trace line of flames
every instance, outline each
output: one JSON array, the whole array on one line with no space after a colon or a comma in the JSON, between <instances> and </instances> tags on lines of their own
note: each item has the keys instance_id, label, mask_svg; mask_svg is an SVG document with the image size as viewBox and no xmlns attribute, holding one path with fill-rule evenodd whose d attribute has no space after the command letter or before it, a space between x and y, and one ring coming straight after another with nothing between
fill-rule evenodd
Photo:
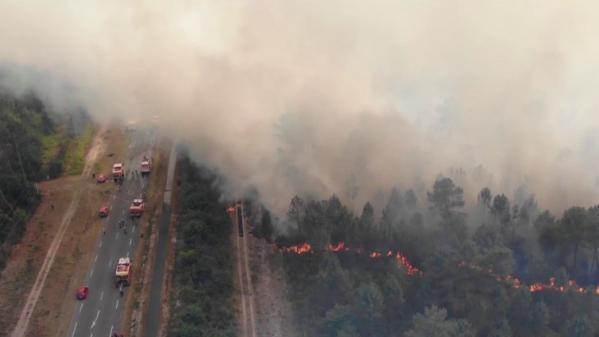
<instances>
[{"instance_id":1,"label":"line of flames","mask_svg":"<svg viewBox=\"0 0 599 337\"><path fill-rule=\"evenodd\" d=\"M511 275L501 275L496 273L491 269L485 269L477 265L469 263L463 261L458 264L459 267L468 268L485 273L494 278L499 282L504 282L508 284L513 288L517 289L525 287L532 293L547 290L552 290L561 292L572 291L583 294L588 292L588 289L578 286L574 280L568 281L566 285L558 286L555 277L551 277L548 283L535 282L529 285L524 285L518 278ZM395 251L390 250L385 253L375 251L368 253L369 257L374 259L388 257L394 257L399 264L404 268L409 276L422 275L422 271L415 267L401 251ZM313 247L308 243L301 243L301 244L285 247L278 248L279 251L286 253L291 253L300 255L314 252ZM363 249L346 247L344 242L340 242L336 244L328 244L324 250L337 253L342 252L354 252L360 254L364 253ZM595 287L595 294L599 296L599 285Z\"/></svg>"},{"instance_id":2,"label":"line of flames","mask_svg":"<svg viewBox=\"0 0 599 337\"><path fill-rule=\"evenodd\" d=\"M395 251L390 250L385 253L374 251L368 254L370 258L375 259L385 257L394 257L399 264L403 266L407 274L411 276L421 273L421 271L412 264L405 255L404 255L399 251ZM278 250L286 253L305 254L315 252L309 243L302 243L297 245L279 248ZM345 242L340 242L337 244L328 244L325 249L326 251L335 252L355 252L359 254L363 253L363 249L353 249L345 246Z\"/></svg>"},{"instance_id":3,"label":"line of flames","mask_svg":"<svg viewBox=\"0 0 599 337\"><path fill-rule=\"evenodd\" d=\"M575 280L569 280L566 285L557 285L555 277L550 277L548 283L536 282L528 285L524 285L518 278L511 275L500 275L496 273L491 269L485 269L479 266L464 262L459 263L459 267L465 267L485 273L491 276L500 282L506 282L514 288L518 289L522 287L526 287L531 293L547 290L552 290L562 292L572 291L577 293L586 294L589 290L578 285ZM596 285L594 293L599 296L599 285Z\"/></svg>"}]
</instances>

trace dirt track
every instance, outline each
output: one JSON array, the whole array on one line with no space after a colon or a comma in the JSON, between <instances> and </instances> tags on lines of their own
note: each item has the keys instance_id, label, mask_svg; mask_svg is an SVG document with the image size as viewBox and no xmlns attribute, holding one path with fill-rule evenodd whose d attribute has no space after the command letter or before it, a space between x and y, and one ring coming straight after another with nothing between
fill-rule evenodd
<instances>
[{"instance_id":1,"label":"dirt track","mask_svg":"<svg viewBox=\"0 0 599 337\"><path fill-rule=\"evenodd\" d=\"M236 252L236 262L237 266L236 273L236 302L239 307L237 311L240 330L240 336L249 337L295 337L297 331L294 327L293 317L290 304L287 298L286 282L280 266L276 266L274 252L271 245L264 240L255 238L250 232L248 221L244 216L244 237L239 237L238 232L238 225L234 226L232 242Z\"/></svg>"}]
</instances>

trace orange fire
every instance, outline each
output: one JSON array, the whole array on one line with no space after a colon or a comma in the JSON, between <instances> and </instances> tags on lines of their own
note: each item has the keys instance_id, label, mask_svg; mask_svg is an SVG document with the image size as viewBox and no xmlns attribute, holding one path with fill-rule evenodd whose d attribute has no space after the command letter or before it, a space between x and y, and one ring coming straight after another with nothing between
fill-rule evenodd
<instances>
[{"instance_id":1,"label":"orange fire","mask_svg":"<svg viewBox=\"0 0 599 337\"><path fill-rule=\"evenodd\" d=\"M464 261L458 262L458 267L463 268L467 268L487 274L494 278L499 282L504 282L515 289L523 287L531 292L536 292L548 290L552 290L561 292L572 291L583 294L588 292L588 290L577 285L575 280L569 280L565 286L557 286L555 277L551 277L548 283L535 282L529 285L522 284L521 280L511 275L501 275L496 273L490 268L485 269L477 265ZM394 252L390 250L385 253L374 251L367 254L370 258L394 257L400 266L401 265L409 276L422 275L422 271L417 268L410 262L408 258L399 251ZM277 249L285 253L291 253L300 255L313 252L311 245L306 243L296 245ZM345 252L353 252L359 254L363 253L362 248L353 249L345 246L345 242L341 241L336 244L328 244L324 250L336 253ZM599 284L595 288L595 294L599 296Z\"/></svg>"},{"instance_id":2,"label":"orange fire","mask_svg":"<svg viewBox=\"0 0 599 337\"><path fill-rule=\"evenodd\" d=\"M327 248L329 251L334 252L339 252L343 251L348 250L345 246L344 242L342 241L337 244L338 245L329 244Z\"/></svg>"},{"instance_id":3,"label":"orange fire","mask_svg":"<svg viewBox=\"0 0 599 337\"><path fill-rule=\"evenodd\" d=\"M405 268L408 275L411 276L418 274L422 273L421 272L418 268L414 267L408 259L402 253L398 251L395 256L397 261Z\"/></svg>"},{"instance_id":4,"label":"orange fire","mask_svg":"<svg viewBox=\"0 0 599 337\"><path fill-rule=\"evenodd\" d=\"M394 257L398 263L405 269L407 274L411 276L422 273L420 270L412 265L408 258L399 251L394 252L390 250L385 254L375 251L368 253L369 258ZM336 244L329 244L326 246L326 250L334 253L345 252L354 252L361 255L363 252L362 248L353 249L346 247L344 242L341 241ZM298 245L281 248L277 250L288 253L302 254L313 251L311 246L307 243L303 243Z\"/></svg>"},{"instance_id":5,"label":"orange fire","mask_svg":"<svg viewBox=\"0 0 599 337\"><path fill-rule=\"evenodd\" d=\"M306 243L302 243L302 244L282 248L283 252L299 254L299 255L311 252L312 248L310 244Z\"/></svg>"}]
</instances>

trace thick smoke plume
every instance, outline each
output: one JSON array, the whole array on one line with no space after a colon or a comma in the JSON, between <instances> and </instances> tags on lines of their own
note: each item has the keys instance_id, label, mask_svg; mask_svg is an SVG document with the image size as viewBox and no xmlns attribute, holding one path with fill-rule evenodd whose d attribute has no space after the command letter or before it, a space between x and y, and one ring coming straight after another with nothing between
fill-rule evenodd
<instances>
[{"instance_id":1,"label":"thick smoke plume","mask_svg":"<svg viewBox=\"0 0 599 337\"><path fill-rule=\"evenodd\" d=\"M356 207L392 185L424 192L438 174L461 172L455 179L466 188L467 200L472 201L482 186L508 194L522 188L535 194L541 206L559 211L570 204L589 205L598 202L599 121L596 89L599 85L599 21L594 18L599 8L595 1L417 1L279 0L174 1L59 1L47 2L7 0L0 2L0 80L16 92L32 87L54 105L81 104L100 121L118 117L141 120L157 117L162 132L190 143L195 158L219 169L228 179L232 193L240 194L254 185L266 204L283 211L295 193L323 198L333 192Z\"/></svg>"}]
</instances>

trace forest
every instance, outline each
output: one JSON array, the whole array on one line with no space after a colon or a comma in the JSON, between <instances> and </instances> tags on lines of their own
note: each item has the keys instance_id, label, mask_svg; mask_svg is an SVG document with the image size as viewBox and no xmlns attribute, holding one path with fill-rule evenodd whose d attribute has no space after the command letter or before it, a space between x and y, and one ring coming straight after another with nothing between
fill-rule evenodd
<instances>
[{"instance_id":1,"label":"forest","mask_svg":"<svg viewBox=\"0 0 599 337\"><path fill-rule=\"evenodd\" d=\"M218 187L218 177L206 169L194 164L186 157L178 162L181 185L178 208L176 258L175 273L173 277L173 292L170 297L173 314L169 322L169 336L182 337L194 337L209 336L213 337L236 336L236 331L232 299L233 293L233 257L230 250L231 223L225 212L226 206L221 200L221 193Z\"/></svg>"},{"instance_id":2,"label":"forest","mask_svg":"<svg viewBox=\"0 0 599 337\"><path fill-rule=\"evenodd\" d=\"M0 92L0 270L3 268L12 246L18 242L24 232L27 221L41 200L41 195L36 183L44 180L59 177L64 173L71 174L79 174L83 168L85 152L91 141L94 130L87 115L82 111L66 114L54 112L47 108L41 100L32 93L19 97L6 92Z\"/></svg>"},{"instance_id":3,"label":"forest","mask_svg":"<svg viewBox=\"0 0 599 337\"><path fill-rule=\"evenodd\" d=\"M370 203L365 204L361 214L355 214L334 196L327 200L305 200L296 196L290 203L288 217L293 225L288 234L276 236L276 241L291 290L289 296L294 308L302 336L348 337L399 336L411 337L440 336L520 337L546 336L590 337L599 335L599 298L595 286L599 278L599 263L597 255L599 244L599 207L570 207L559 217L540 209L533 197L526 198L517 205L502 194L493 195L487 187L480 191L477 204L465 211L464 191L449 178L439 177L421 201L412 190L402 192L395 188L391 191L386 206L377 214ZM258 227L270 227L270 216L267 224Z\"/></svg>"}]
</instances>

